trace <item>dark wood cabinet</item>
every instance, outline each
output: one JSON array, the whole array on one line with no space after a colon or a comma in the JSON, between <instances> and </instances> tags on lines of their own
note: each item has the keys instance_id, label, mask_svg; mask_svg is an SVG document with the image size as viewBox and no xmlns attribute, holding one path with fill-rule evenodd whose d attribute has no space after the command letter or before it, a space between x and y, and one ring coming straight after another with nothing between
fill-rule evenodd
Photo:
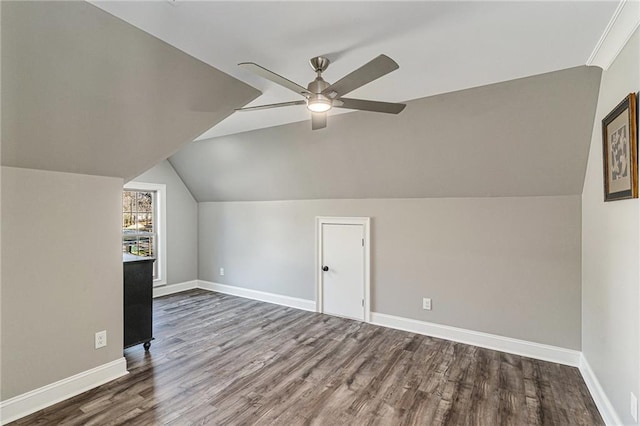
<instances>
[{"instance_id":1,"label":"dark wood cabinet","mask_svg":"<svg viewBox=\"0 0 640 426\"><path fill-rule=\"evenodd\" d=\"M144 344L145 350L149 350L152 339L152 308L153 286L153 258L137 256L125 253L123 257L124 287L124 349L139 344Z\"/></svg>"}]
</instances>

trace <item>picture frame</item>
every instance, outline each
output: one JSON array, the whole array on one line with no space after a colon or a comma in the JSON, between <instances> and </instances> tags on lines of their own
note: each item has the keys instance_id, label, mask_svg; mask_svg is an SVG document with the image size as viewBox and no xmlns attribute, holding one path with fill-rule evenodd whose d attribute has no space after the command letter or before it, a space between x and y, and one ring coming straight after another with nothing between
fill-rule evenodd
<instances>
[{"instance_id":1,"label":"picture frame","mask_svg":"<svg viewBox=\"0 0 640 426\"><path fill-rule=\"evenodd\" d=\"M635 93L631 93L620 102L602 121L603 148L604 202L634 198L638 198L638 149L637 116L637 97Z\"/></svg>"}]
</instances>

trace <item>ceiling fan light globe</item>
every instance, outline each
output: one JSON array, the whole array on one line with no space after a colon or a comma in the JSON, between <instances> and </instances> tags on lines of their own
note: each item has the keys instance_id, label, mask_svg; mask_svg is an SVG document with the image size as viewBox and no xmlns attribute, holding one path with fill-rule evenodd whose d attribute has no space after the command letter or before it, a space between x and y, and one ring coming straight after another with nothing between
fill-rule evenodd
<instances>
[{"instance_id":1,"label":"ceiling fan light globe","mask_svg":"<svg viewBox=\"0 0 640 426\"><path fill-rule=\"evenodd\" d=\"M321 112L325 112L331 109L331 107L332 107L330 103L320 102L317 102L313 103L309 103L307 106L310 111L319 113Z\"/></svg>"},{"instance_id":2,"label":"ceiling fan light globe","mask_svg":"<svg viewBox=\"0 0 640 426\"><path fill-rule=\"evenodd\" d=\"M308 98L307 107L311 112L325 112L331 109L333 105L331 100L324 96L320 94L315 94Z\"/></svg>"}]
</instances>

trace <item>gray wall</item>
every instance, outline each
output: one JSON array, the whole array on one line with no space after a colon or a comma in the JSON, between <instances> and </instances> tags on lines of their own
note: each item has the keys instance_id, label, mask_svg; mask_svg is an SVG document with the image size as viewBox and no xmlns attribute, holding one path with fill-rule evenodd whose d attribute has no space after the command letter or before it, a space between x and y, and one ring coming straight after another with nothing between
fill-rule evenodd
<instances>
[{"instance_id":1,"label":"gray wall","mask_svg":"<svg viewBox=\"0 0 640 426\"><path fill-rule=\"evenodd\" d=\"M315 300L315 235L314 216L372 216L372 311L580 350L580 196L559 196L554 197L330 200L255 202L211 202L199 204L199 279L307 299ZM421 309L422 297L433 298L433 311L425 311ZM225 277L217 274L220 267L225 267Z\"/></svg>"},{"instance_id":2,"label":"gray wall","mask_svg":"<svg viewBox=\"0 0 640 426\"><path fill-rule=\"evenodd\" d=\"M188 145L169 159L199 202L313 199L463 197L577 195L581 193L598 91L601 69L593 67L579 67L411 101L400 115L357 112L330 117L326 129L311 131L308 121L196 142Z\"/></svg>"},{"instance_id":3,"label":"gray wall","mask_svg":"<svg viewBox=\"0 0 640 426\"><path fill-rule=\"evenodd\" d=\"M2 347L3 324L2 319L2 291L2 242L1 244L2 238L2 199L1 193L2 185L2 174L0 168L0 400L3 400L2 393L2 364L3 360ZM2 135L1 124L0 126L0 165L1 163L1 155ZM0 53L0 95L1 93L1 81L2 59ZM0 4L0 24L2 21L2 8ZM1 101L0 104L0 121L1 123L2 110ZM0 48L1 46L1 32L0 30Z\"/></svg>"},{"instance_id":4,"label":"gray wall","mask_svg":"<svg viewBox=\"0 0 640 426\"><path fill-rule=\"evenodd\" d=\"M121 206L123 178L131 178L157 163L258 95L258 91L86 2L1 2L2 166L1 192L2 222L0 236L2 272L0 398L4 400L122 357L123 326L122 311ZM107 330L108 347L94 350L94 332ZM191 230L188 250L195 248L196 234ZM195 268L191 263L184 275L192 279ZM191 218L197 217L192 207Z\"/></svg>"},{"instance_id":5,"label":"gray wall","mask_svg":"<svg viewBox=\"0 0 640 426\"><path fill-rule=\"evenodd\" d=\"M163 42L139 29L86 2L74 1L35 1L17 2L3 1L2 6L2 164L8 166L118 177L129 179L158 163L231 114L234 110L258 96L259 91Z\"/></svg>"},{"instance_id":6,"label":"gray wall","mask_svg":"<svg viewBox=\"0 0 640 426\"><path fill-rule=\"evenodd\" d=\"M640 90L640 34L637 30L611 67L603 74L582 199L583 230L582 291L583 314L582 323L583 353L593 370L624 424L635 424L629 410L629 392L633 391L640 398L639 350L640 340L639 262L640 228L640 212L638 199L603 203L603 170L601 121L627 94Z\"/></svg>"},{"instance_id":7,"label":"gray wall","mask_svg":"<svg viewBox=\"0 0 640 426\"><path fill-rule=\"evenodd\" d=\"M198 220L198 212L197 203L169 162L165 160L132 180L136 182L166 184L166 205L167 215L166 219L167 263L167 285L197 280Z\"/></svg>"},{"instance_id":8,"label":"gray wall","mask_svg":"<svg viewBox=\"0 0 640 426\"><path fill-rule=\"evenodd\" d=\"M4 400L120 358L123 350L121 227L121 203L122 179L2 167L1 190L2 221L1 226L2 265L1 336L1 399ZM107 330L108 346L98 350L94 349L94 332Z\"/></svg>"}]
</instances>

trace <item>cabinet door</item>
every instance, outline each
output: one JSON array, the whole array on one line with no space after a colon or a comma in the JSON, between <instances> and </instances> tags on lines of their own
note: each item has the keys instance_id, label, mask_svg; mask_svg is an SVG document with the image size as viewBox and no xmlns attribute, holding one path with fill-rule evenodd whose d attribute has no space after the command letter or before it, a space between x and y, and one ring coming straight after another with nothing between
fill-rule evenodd
<instances>
[{"instance_id":1,"label":"cabinet door","mask_svg":"<svg viewBox=\"0 0 640 426\"><path fill-rule=\"evenodd\" d=\"M141 261L139 262L128 262L124 264L124 347L126 347L150 340L152 337L152 288L153 280L152 275L153 261Z\"/></svg>"}]
</instances>

